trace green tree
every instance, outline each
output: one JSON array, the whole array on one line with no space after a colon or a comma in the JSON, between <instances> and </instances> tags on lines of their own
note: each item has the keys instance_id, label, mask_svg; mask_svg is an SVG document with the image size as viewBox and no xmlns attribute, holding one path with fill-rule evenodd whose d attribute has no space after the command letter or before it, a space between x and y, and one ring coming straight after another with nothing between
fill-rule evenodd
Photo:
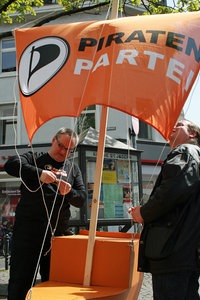
<instances>
[{"instance_id":1,"label":"green tree","mask_svg":"<svg viewBox=\"0 0 200 300\"><path fill-rule=\"evenodd\" d=\"M148 1L142 0L121 0L119 9L125 13L126 13L126 5L129 4L136 7L140 6L144 8L146 14L155 14L172 13L188 11L195 11L199 10L200 6L200 0L171 0L169 5L165 5L166 1L160 0L152 0ZM0 19L1 23L5 23L20 22L25 20L27 15L31 15L36 16L37 8L44 6L46 4L52 3L52 0L0 0ZM61 15L70 14L85 10L92 9L100 7L100 6L108 4L113 1L103 0L92 0L88 1L80 0L57 0L57 2L63 9L61 13L55 12L54 16L51 16L51 19L60 17ZM39 26L49 21L49 17L48 17L39 24Z\"/></svg>"}]
</instances>

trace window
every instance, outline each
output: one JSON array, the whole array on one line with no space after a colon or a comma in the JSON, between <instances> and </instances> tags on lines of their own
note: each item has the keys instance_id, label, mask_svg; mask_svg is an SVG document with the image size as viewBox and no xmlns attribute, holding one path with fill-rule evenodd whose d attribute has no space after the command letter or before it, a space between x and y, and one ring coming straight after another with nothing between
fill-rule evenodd
<instances>
[{"instance_id":1,"label":"window","mask_svg":"<svg viewBox=\"0 0 200 300\"><path fill-rule=\"evenodd\" d=\"M14 144L14 130L13 126L17 124L17 112L16 107L14 110L14 105L10 104L8 105L0 105L0 144L3 145Z\"/></svg>"},{"instance_id":2,"label":"window","mask_svg":"<svg viewBox=\"0 0 200 300\"><path fill-rule=\"evenodd\" d=\"M2 222L7 220L9 225L13 226L15 218L15 210L20 198L20 186L21 182L17 179L14 180L9 178L5 178L2 180L1 178L0 185L0 208L1 206L0 215L0 220L2 220Z\"/></svg>"},{"instance_id":3,"label":"window","mask_svg":"<svg viewBox=\"0 0 200 300\"><path fill-rule=\"evenodd\" d=\"M56 4L59 2L56 0L44 0L44 5L52 4Z\"/></svg>"},{"instance_id":4,"label":"window","mask_svg":"<svg viewBox=\"0 0 200 300\"><path fill-rule=\"evenodd\" d=\"M94 105L88 107L84 110L78 118L77 121L77 130L78 134L83 131L84 131L90 127L94 128L95 130L95 120L96 106Z\"/></svg>"},{"instance_id":5,"label":"window","mask_svg":"<svg viewBox=\"0 0 200 300\"><path fill-rule=\"evenodd\" d=\"M16 71L16 55L15 44L15 40L13 39L5 39L1 40L1 61L2 59L1 68L1 72L11 72Z\"/></svg>"},{"instance_id":6,"label":"window","mask_svg":"<svg viewBox=\"0 0 200 300\"><path fill-rule=\"evenodd\" d=\"M139 120L139 131L138 138L141 139L152 140L152 130L150 125L146 124L146 123Z\"/></svg>"}]
</instances>

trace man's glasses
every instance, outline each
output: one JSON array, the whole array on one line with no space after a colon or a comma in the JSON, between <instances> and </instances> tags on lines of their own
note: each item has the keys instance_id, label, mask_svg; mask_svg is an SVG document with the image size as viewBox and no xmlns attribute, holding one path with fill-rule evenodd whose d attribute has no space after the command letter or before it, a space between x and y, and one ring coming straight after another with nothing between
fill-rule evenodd
<instances>
[{"instance_id":1,"label":"man's glasses","mask_svg":"<svg viewBox=\"0 0 200 300\"><path fill-rule=\"evenodd\" d=\"M55 137L56 139L56 141L58 145L60 148L60 149L64 150L69 153L72 154L70 153L74 153L75 149L73 148L74 149L67 148L61 143L59 141L57 136Z\"/></svg>"}]
</instances>

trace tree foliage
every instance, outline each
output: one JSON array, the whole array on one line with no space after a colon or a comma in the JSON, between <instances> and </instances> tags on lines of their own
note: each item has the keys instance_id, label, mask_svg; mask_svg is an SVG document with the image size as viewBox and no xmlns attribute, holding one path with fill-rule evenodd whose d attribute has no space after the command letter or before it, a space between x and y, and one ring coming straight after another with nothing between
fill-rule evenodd
<instances>
[{"instance_id":1,"label":"tree foliage","mask_svg":"<svg viewBox=\"0 0 200 300\"><path fill-rule=\"evenodd\" d=\"M38 8L42 7L45 4L52 3L56 3L61 6L63 10L63 14L71 14L75 12L92 8L97 8L100 6L108 4L113 1L103 0L86 0L88 1L80 0L30 0L0 0L0 19L1 23L5 23L20 22L24 21L28 15L36 16ZM139 6L144 8L144 14L155 14L172 13L189 11L195 11L199 10L200 6L200 0L170 0L170 4L166 5L166 1L160 0L149 0L151 1L143 0L120 0L120 10L125 13L127 4L137 7Z\"/></svg>"},{"instance_id":2,"label":"tree foliage","mask_svg":"<svg viewBox=\"0 0 200 300\"><path fill-rule=\"evenodd\" d=\"M34 16L36 15L36 8L39 7L43 6L44 4L43 0L1 0L0 5L0 18L1 22L6 23L12 23L13 21L20 22L24 20L26 15L30 14Z\"/></svg>"}]
</instances>

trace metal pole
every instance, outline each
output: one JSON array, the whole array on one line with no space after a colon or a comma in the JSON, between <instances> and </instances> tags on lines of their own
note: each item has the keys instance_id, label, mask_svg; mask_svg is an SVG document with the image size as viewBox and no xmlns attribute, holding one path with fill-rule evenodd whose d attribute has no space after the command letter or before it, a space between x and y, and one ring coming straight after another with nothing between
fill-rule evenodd
<instances>
[{"instance_id":1,"label":"metal pole","mask_svg":"<svg viewBox=\"0 0 200 300\"><path fill-rule=\"evenodd\" d=\"M4 251L5 259L5 269L8 270L9 260L9 241L10 239L9 234L6 234L4 238L4 249L5 253Z\"/></svg>"}]
</instances>

